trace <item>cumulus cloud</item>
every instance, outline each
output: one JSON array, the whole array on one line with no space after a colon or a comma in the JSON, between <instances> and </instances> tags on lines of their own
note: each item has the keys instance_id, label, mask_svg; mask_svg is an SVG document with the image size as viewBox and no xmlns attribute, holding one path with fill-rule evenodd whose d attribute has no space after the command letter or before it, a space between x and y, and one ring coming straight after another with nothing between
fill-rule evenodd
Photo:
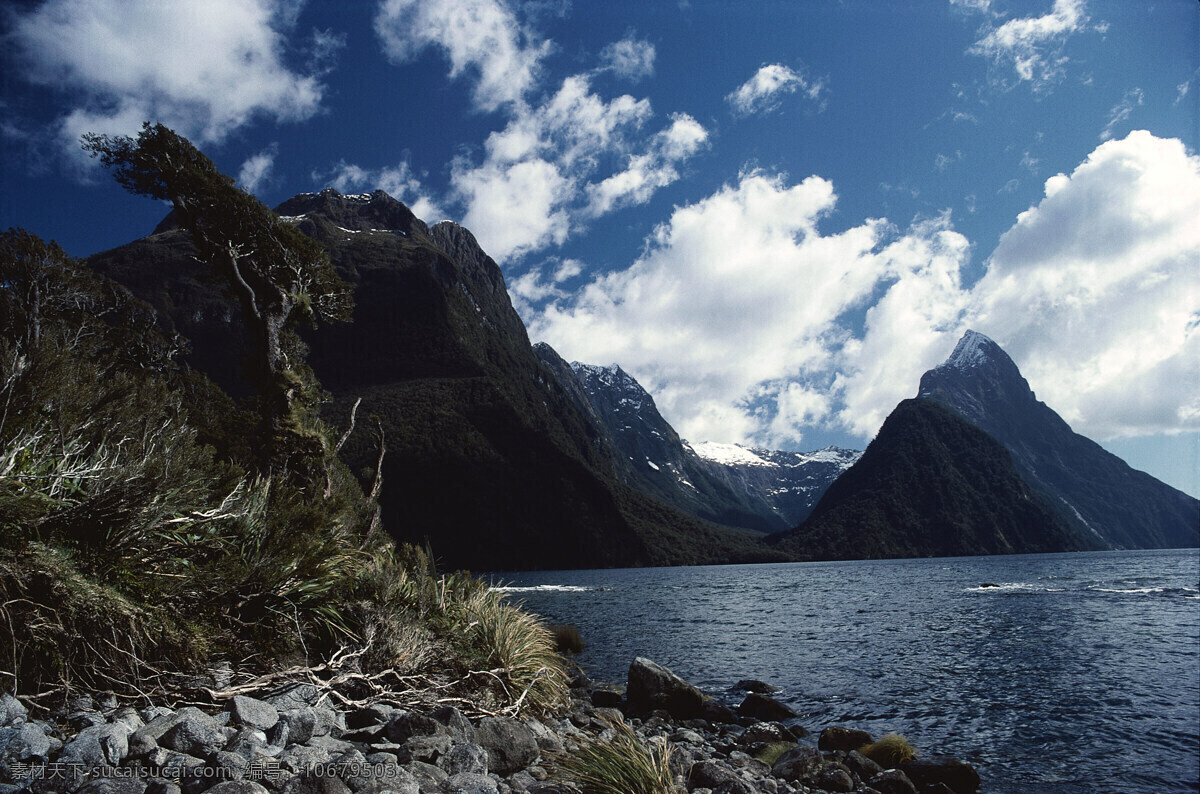
<instances>
[{"instance_id":1,"label":"cumulus cloud","mask_svg":"<svg viewBox=\"0 0 1200 794\"><path fill-rule=\"evenodd\" d=\"M259 114L281 121L303 120L318 112L325 88L316 75L296 72L284 64L285 36L295 23L294 5L280 0L178 0L169 4L153 0L51 0L15 18L7 41L19 54L26 78L65 90L80 98L77 106L60 121L60 133L68 147L77 153L81 133L134 134L145 120L158 120L199 141L218 141Z\"/></svg>"},{"instance_id":2,"label":"cumulus cloud","mask_svg":"<svg viewBox=\"0 0 1200 794\"><path fill-rule=\"evenodd\" d=\"M253 193L270 178L275 159L278 153L278 145L274 143L261 152L248 158L241 166L237 179L238 185L248 192Z\"/></svg>"},{"instance_id":3,"label":"cumulus cloud","mask_svg":"<svg viewBox=\"0 0 1200 794\"><path fill-rule=\"evenodd\" d=\"M778 108L784 95L801 92L809 99L823 104L822 96L827 91L823 80L809 80L801 73L787 66L780 64L770 64L763 66L747 81L726 97L736 115L745 116L773 111Z\"/></svg>"},{"instance_id":4,"label":"cumulus cloud","mask_svg":"<svg viewBox=\"0 0 1200 794\"><path fill-rule=\"evenodd\" d=\"M424 188L407 160L400 162L397 166L369 169L341 160L328 172L314 171L311 177L315 183L332 187L343 193L370 192L378 189L383 190L398 200L406 204L417 217L429 223L435 223L444 216L436 202Z\"/></svg>"},{"instance_id":5,"label":"cumulus cloud","mask_svg":"<svg viewBox=\"0 0 1200 794\"><path fill-rule=\"evenodd\" d=\"M551 42L539 38L523 27L509 4L501 0L384 0L375 19L375 29L389 58L398 63L410 62L428 47L438 47L450 61L450 75L453 79L469 72L475 77L474 100L481 110L492 111L509 104L521 102L538 80L540 62L551 50Z\"/></svg>"},{"instance_id":6,"label":"cumulus cloud","mask_svg":"<svg viewBox=\"0 0 1200 794\"><path fill-rule=\"evenodd\" d=\"M629 34L624 38L605 47L600 54L602 69L609 70L619 76L636 82L653 74L656 51L653 44Z\"/></svg>"},{"instance_id":7,"label":"cumulus cloud","mask_svg":"<svg viewBox=\"0 0 1200 794\"><path fill-rule=\"evenodd\" d=\"M1044 199L1021 214L986 261L985 275L974 284L963 283L973 250L946 212L899 230L884 220L870 220L833 234L819 228L837 202L832 183L814 176L792 185L783 177L750 172L701 201L679 208L649 238L644 252L630 267L594 277L580 290L568 294L540 273L530 279L524 305L532 337L547 340L566 357L584 361L618 361L651 391L664 414L686 438L794 447L814 425L870 438L898 401L915 394L921 373L943 361L967 327L989 334L1009 352L1039 395L1081 433L1100 439L1200 430L1200 231L1200 161L1179 142L1139 132L1102 144L1072 172L1047 179Z\"/></svg>"},{"instance_id":8,"label":"cumulus cloud","mask_svg":"<svg viewBox=\"0 0 1200 794\"><path fill-rule=\"evenodd\" d=\"M989 260L987 273L973 291L973 324L1005 347L1042 398L1083 434L1104 438L1200 429L1200 229L1194 221L1200 211L1200 159L1189 155L1181 141L1160 139L1145 131L1135 131L1125 138L1102 143L1071 175L1059 174L1045 181L1045 198L1018 217Z\"/></svg>"},{"instance_id":9,"label":"cumulus cloud","mask_svg":"<svg viewBox=\"0 0 1200 794\"><path fill-rule=\"evenodd\" d=\"M588 75L566 77L559 89L538 106L520 106L507 126L486 138L482 163L462 156L452 165L451 180L455 198L466 207L463 221L498 262L510 261L550 245L562 244L574 226L620 207L647 201L655 190L679 178L678 165L699 150L708 134L691 116L676 114L667 128L648 136L641 130L654 115L649 100L623 95L607 101L592 91Z\"/></svg>"},{"instance_id":10,"label":"cumulus cloud","mask_svg":"<svg viewBox=\"0 0 1200 794\"><path fill-rule=\"evenodd\" d=\"M1087 21L1084 0L1055 0L1052 10L1043 16L1013 19L992 30L968 49L968 53L987 57L997 68L1010 67L1015 71L1018 81L1028 83L1036 93L1048 93L1051 87L1062 79L1068 58L1062 54L1063 43L1070 35L1083 29Z\"/></svg>"}]
</instances>

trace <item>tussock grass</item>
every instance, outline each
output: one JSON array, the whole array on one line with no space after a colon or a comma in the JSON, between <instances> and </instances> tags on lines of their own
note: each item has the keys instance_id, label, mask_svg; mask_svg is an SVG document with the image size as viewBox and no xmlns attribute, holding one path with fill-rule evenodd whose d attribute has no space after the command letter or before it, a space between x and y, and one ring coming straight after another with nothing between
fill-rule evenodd
<instances>
[{"instance_id":1,"label":"tussock grass","mask_svg":"<svg viewBox=\"0 0 1200 794\"><path fill-rule=\"evenodd\" d=\"M583 738L576 749L557 758L555 764L560 777L579 785L585 794L677 794L670 764L674 749L665 738L657 738L647 747L625 721L605 720L612 732L611 738Z\"/></svg>"},{"instance_id":2,"label":"tussock grass","mask_svg":"<svg viewBox=\"0 0 1200 794\"><path fill-rule=\"evenodd\" d=\"M876 741L860 748L860 753L886 768L893 768L906 761L914 759L917 754L915 748L908 742L904 736L896 733L890 733L883 736Z\"/></svg>"},{"instance_id":3,"label":"tussock grass","mask_svg":"<svg viewBox=\"0 0 1200 794\"><path fill-rule=\"evenodd\" d=\"M578 654L584 650L584 642L578 628L570 624L549 624L548 628L553 635L556 647L559 653L570 654Z\"/></svg>"}]
</instances>

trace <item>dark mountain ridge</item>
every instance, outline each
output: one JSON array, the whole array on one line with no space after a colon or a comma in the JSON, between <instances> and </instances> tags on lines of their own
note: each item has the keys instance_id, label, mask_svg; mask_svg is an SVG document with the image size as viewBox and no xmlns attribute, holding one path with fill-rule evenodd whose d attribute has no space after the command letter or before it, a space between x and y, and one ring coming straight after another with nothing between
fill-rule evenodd
<instances>
[{"instance_id":1,"label":"dark mountain ridge","mask_svg":"<svg viewBox=\"0 0 1200 794\"><path fill-rule=\"evenodd\" d=\"M276 208L281 216L327 247L342 279L352 286L356 305L354 321L305 334L309 363L333 398L328 416L344 426L354 399L363 397L359 418L378 416L387 445L380 498L387 527L396 537L420 543L428 538L444 565L482 570L716 562L778 558L744 535L687 517L618 482L597 430L534 354L520 318L513 309L500 270L467 230L447 221L430 228L385 192L347 196L327 190L294 197ZM207 267L192 260L190 241L167 220L154 235L91 258L90 265L122 282L155 307L164 326L190 339L190 362L233 394L244 394L240 313L206 277ZM373 470L378 445L369 432L358 431L342 451L354 468Z\"/></svg>"},{"instance_id":2,"label":"dark mountain ridge","mask_svg":"<svg viewBox=\"0 0 1200 794\"><path fill-rule=\"evenodd\" d=\"M1016 466L1030 486L1050 499L1078 535L1107 548L1170 548L1200 546L1200 502L1141 471L1137 471L1093 441L1073 431L1063 419L1036 396L1012 359L991 338L968 330L946 362L922 375L918 395L941 403L1000 442L1012 455Z\"/></svg>"}]
</instances>

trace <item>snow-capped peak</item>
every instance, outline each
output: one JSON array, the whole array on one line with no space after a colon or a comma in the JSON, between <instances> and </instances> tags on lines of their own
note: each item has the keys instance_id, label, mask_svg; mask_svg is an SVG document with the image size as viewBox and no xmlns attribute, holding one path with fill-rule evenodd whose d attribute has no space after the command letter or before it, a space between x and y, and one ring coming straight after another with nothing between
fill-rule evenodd
<instances>
[{"instance_id":1,"label":"snow-capped peak","mask_svg":"<svg viewBox=\"0 0 1200 794\"><path fill-rule=\"evenodd\" d=\"M700 457L720 464L731 465L745 465L768 466L777 465L761 457L749 448L736 444L713 442L701 442L690 445L695 453Z\"/></svg>"},{"instance_id":2,"label":"snow-capped peak","mask_svg":"<svg viewBox=\"0 0 1200 794\"><path fill-rule=\"evenodd\" d=\"M996 343L984 335L972 330L968 330L959 341L951 355L939 368L951 368L961 370L965 370L977 367L990 360L989 349L996 347Z\"/></svg>"}]
</instances>

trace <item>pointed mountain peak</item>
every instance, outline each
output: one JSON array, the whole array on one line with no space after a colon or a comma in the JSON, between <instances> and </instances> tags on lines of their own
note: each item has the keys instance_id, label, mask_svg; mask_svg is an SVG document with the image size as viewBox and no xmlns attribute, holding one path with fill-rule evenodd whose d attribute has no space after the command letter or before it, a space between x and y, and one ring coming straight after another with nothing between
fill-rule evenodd
<instances>
[{"instance_id":1,"label":"pointed mountain peak","mask_svg":"<svg viewBox=\"0 0 1200 794\"><path fill-rule=\"evenodd\" d=\"M368 193L345 195L333 188L326 188L317 193L301 193L287 200L274 209L276 213L285 217L321 216L347 231L398 231L407 234L416 228L423 232L427 231L424 224L416 218L408 207L383 190L378 190Z\"/></svg>"},{"instance_id":2,"label":"pointed mountain peak","mask_svg":"<svg viewBox=\"0 0 1200 794\"><path fill-rule=\"evenodd\" d=\"M1016 365L1000 346L986 335L973 330L969 330L964 333L951 354L937 369L951 369L966 372L974 369L991 365L1017 372Z\"/></svg>"}]
</instances>

